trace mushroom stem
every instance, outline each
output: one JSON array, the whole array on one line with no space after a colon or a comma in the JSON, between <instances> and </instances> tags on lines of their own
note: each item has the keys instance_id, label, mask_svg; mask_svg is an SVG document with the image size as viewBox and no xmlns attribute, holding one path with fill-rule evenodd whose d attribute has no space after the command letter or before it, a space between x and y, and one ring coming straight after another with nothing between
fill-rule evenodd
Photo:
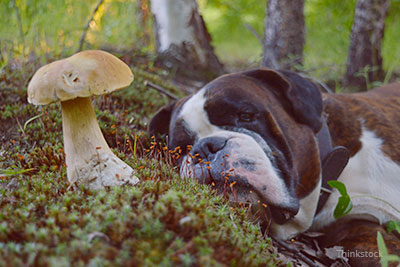
<instances>
[{"instance_id":1,"label":"mushroom stem","mask_svg":"<svg viewBox=\"0 0 400 267\"><path fill-rule=\"evenodd\" d=\"M138 180L132 168L112 153L99 127L90 97L85 97L61 102L62 112L62 119L64 142L64 148L66 156L67 174L70 183L83 183L94 189L104 188L104 186L127 184L136 184Z\"/></svg>"}]
</instances>

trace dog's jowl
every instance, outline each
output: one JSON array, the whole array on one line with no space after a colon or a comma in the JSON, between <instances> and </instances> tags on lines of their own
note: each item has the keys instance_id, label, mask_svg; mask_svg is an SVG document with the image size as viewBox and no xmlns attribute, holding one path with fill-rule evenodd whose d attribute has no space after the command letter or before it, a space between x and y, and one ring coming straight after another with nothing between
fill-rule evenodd
<instances>
[{"instance_id":1,"label":"dog's jowl","mask_svg":"<svg viewBox=\"0 0 400 267\"><path fill-rule=\"evenodd\" d=\"M400 241L394 234L388 234L382 225L391 220L400 221L398 210L400 206L400 83L392 84L363 93L349 94L322 94L316 85L292 72L257 69L250 71L225 75L211 82L195 94L165 106L156 114L150 124L149 129L153 135L168 134L170 148L180 146L186 154L180 162L181 175L196 178L201 182L214 185L217 190L228 194L231 201L253 204L267 222L269 233L278 239L287 239L307 230L325 231L326 235L319 242L326 246L340 245L344 247L344 251L378 252L376 237L379 230L383 235L390 254L400 254ZM326 194L328 188L327 181L336 179L345 185L354 205L350 213L338 220L334 218L333 213L340 195L336 190ZM350 258L350 264L360 265L364 262L379 262L379 258L361 258Z\"/></svg>"}]
</instances>

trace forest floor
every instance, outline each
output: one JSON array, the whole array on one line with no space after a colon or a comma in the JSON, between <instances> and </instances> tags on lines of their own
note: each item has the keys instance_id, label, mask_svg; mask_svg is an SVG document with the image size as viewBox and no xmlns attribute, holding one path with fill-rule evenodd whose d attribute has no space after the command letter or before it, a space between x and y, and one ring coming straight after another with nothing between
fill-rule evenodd
<instances>
[{"instance_id":1,"label":"forest floor","mask_svg":"<svg viewBox=\"0 0 400 267\"><path fill-rule=\"evenodd\" d=\"M62 135L61 115L59 103L46 106L33 106L27 102L26 87L35 70L41 65L54 60L50 55L23 62L17 60L0 70L0 266L80 266L84 265L97 266L228 266L287 266L291 261L294 265L315 263L320 266L346 266L346 259L333 256L328 251L320 249L312 238L319 233L309 233L289 242L277 242L262 233L258 225L250 220L246 208L232 205L208 186L199 184L193 180L180 178L176 168L172 163L174 154L166 148L164 143L156 143L145 131L153 113L169 101L168 97L146 86L146 82L153 82L179 97L192 89L176 85L166 70L156 68L150 56L130 52L120 57L130 65L135 75L135 80L130 87L108 95L94 98L97 117L102 131L109 145L117 155L135 169L140 180L136 186L127 186L94 191L81 186L76 189L67 182Z\"/></svg>"}]
</instances>

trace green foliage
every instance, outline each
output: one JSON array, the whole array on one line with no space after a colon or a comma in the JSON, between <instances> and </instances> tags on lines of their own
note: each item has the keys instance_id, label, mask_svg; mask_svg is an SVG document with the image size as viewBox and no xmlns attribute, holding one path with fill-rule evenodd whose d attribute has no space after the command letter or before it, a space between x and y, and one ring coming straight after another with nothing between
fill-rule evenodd
<instances>
[{"instance_id":1,"label":"green foliage","mask_svg":"<svg viewBox=\"0 0 400 267\"><path fill-rule=\"evenodd\" d=\"M0 69L19 55L34 57L46 54L69 55L77 49L80 36L98 1L94 0L85 1L71 0L66 1L26 0L15 0L16 5L11 1L0 1L0 15L3 19L0 25ZM266 1L252 0L198 0L199 7L211 36L217 55L230 67L243 69L257 66L261 60L262 46L258 38L263 39ZM338 84L345 71L345 65L356 1L312 0L305 2L306 40L304 55L304 70L323 81L333 81ZM152 32L152 21L148 1L130 0L107 0L102 6L89 28L84 48L113 47L114 49L125 50L135 48L142 51L154 51L154 40ZM400 58L398 24L400 13L400 1L391 0L382 49L384 66L387 73L384 83L390 81L400 70L398 64ZM22 33L19 26L18 11L21 17Z\"/></svg>"},{"instance_id":2,"label":"green foliage","mask_svg":"<svg viewBox=\"0 0 400 267\"><path fill-rule=\"evenodd\" d=\"M304 50L304 68L307 70L312 70L314 76L318 77L325 81L330 80L335 80L340 79L344 73L348 47L350 42L351 27L352 25L356 0L345 1L325 0L312 0L305 3L305 17L307 30L306 33L306 42Z\"/></svg>"},{"instance_id":3,"label":"green foliage","mask_svg":"<svg viewBox=\"0 0 400 267\"><path fill-rule=\"evenodd\" d=\"M3 20L0 24L0 43L2 63L6 63L16 55L40 55L44 53L59 54L70 54L78 48L80 36L99 0L89 0L85 1L73 0L64 1L58 0L53 1L33 0L15 0L15 7L12 1L0 1L0 16ZM143 27L135 18L139 16L138 5L136 1L107 1L102 5L90 26L86 40L87 48L111 45L117 49L125 49L140 45L140 41L144 31L149 35L150 24ZM20 21L18 17L18 11L20 15ZM18 27L21 23L22 28Z\"/></svg>"},{"instance_id":4,"label":"green foliage","mask_svg":"<svg viewBox=\"0 0 400 267\"><path fill-rule=\"evenodd\" d=\"M396 232L400 234L400 223L395 221L388 221L386 224L386 228L389 233L390 233L394 231L398 231Z\"/></svg>"},{"instance_id":5,"label":"green foliage","mask_svg":"<svg viewBox=\"0 0 400 267\"><path fill-rule=\"evenodd\" d=\"M341 182L334 180L328 181L328 183L331 187L337 189L341 196L340 196L336 207L334 211L334 217L337 219L345 215L351 211L352 207L352 203L350 197L347 192L346 186ZM381 267L387 267L389 262L400 262L400 257L396 255L389 254L382 235L378 230L377 235L377 241L380 259ZM400 227L398 222L392 221L388 221L386 225L387 231L390 233L395 230L400 234ZM371 197L375 199L380 200L371 196L362 196L365 197ZM390 204L385 201L385 203Z\"/></svg>"},{"instance_id":6,"label":"green foliage","mask_svg":"<svg viewBox=\"0 0 400 267\"><path fill-rule=\"evenodd\" d=\"M332 180L327 182L329 186L338 190L341 196L340 196L336 207L334 211L334 218L339 218L347 214L351 211L352 207L352 203L350 197L347 192L345 185L342 182L334 180Z\"/></svg>"},{"instance_id":7,"label":"green foliage","mask_svg":"<svg viewBox=\"0 0 400 267\"><path fill-rule=\"evenodd\" d=\"M396 0L391 0L390 3L389 13L387 18L385 22L385 33L383 42L382 47L382 51L383 61L384 67L387 72L387 75L385 79L385 82L389 81L390 78L392 78L393 72L399 72L400 51L398 45L400 42L400 35L398 34L398 30L400 18L400 1Z\"/></svg>"},{"instance_id":8,"label":"green foliage","mask_svg":"<svg viewBox=\"0 0 400 267\"><path fill-rule=\"evenodd\" d=\"M398 255L394 255L388 254L388 251L381 233L379 232L377 232L377 242L380 255L380 262L382 267L386 267L390 266L387 264L390 262L400 262L400 258Z\"/></svg>"},{"instance_id":9,"label":"green foliage","mask_svg":"<svg viewBox=\"0 0 400 267\"><path fill-rule=\"evenodd\" d=\"M236 61L243 62L259 61L262 53L262 45L255 35L249 30L249 26L263 39L264 21L266 2L257 0L238 0L234 1L216 0L204 0L199 2L200 9L203 15L214 44L218 55L223 61L231 63Z\"/></svg>"},{"instance_id":10,"label":"green foliage","mask_svg":"<svg viewBox=\"0 0 400 267\"><path fill-rule=\"evenodd\" d=\"M352 203L351 199L347 192L347 190L345 184L339 181L333 180L327 182L331 187L337 189L339 192L341 196L340 196L336 207L334 211L334 216L335 218L339 218L345 215L350 212L353 206ZM381 198L371 195L357 195L352 197L353 199L358 198L370 198L381 202L385 204L395 211L400 214L400 210L398 209L389 202ZM397 222L389 221L387 227L392 230L398 230L398 224Z\"/></svg>"},{"instance_id":11,"label":"green foliage","mask_svg":"<svg viewBox=\"0 0 400 267\"><path fill-rule=\"evenodd\" d=\"M5 177L12 176L25 173L26 172L32 171L34 169L32 168L30 169L21 170L15 169L0 169L0 177Z\"/></svg>"},{"instance_id":12,"label":"green foliage","mask_svg":"<svg viewBox=\"0 0 400 267\"><path fill-rule=\"evenodd\" d=\"M378 67L376 66L370 67L372 66L367 65L361 70L357 73L354 75L357 77L363 77L365 81L367 89L367 90L371 89L375 87L382 86L383 84L383 82L379 81L371 82L369 78L369 74L378 70Z\"/></svg>"}]
</instances>

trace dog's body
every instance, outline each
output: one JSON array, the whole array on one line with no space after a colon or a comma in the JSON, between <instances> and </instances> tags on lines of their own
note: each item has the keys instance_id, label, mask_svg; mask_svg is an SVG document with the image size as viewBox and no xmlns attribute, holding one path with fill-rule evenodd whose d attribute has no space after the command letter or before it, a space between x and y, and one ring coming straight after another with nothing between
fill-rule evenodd
<instances>
[{"instance_id":1,"label":"dog's body","mask_svg":"<svg viewBox=\"0 0 400 267\"><path fill-rule=\"evenodd\" d=\"M334 235L328 234L322 242L328 245L343 245L345 250L376 251L376 231L380 230L384 235L390 252L400 254L400 241L395 236L387 234L379 225L389 220L400 220L400 214L392 207L400 208L400 142L398 138L400 131L400 83L393 84L364 93L350 94L321 94L314 84L291 72L258 69L246 72L226 75L214 80L196 93L162 108L150 123L150 132L168 134L170 147L193 147L189 154L181 160L181 175L194 177L203 182L215 185L221 192L230 192L231 201L250 202L264 210L272 220L269 233L278 238L286 239L309 229L342 229ZM337 190L320 198L322 184L331 178L335 180L340 173L338 180L345 184L353 203L353 210L338 222L332 215L340 196ZM353 259L353 263L378 259ZM359 232L349 231L350 227L364 230ZM337 224L337 228L332 228L332 224ZM346 167L348 154L350 159Z\"/></svg>"}]
</instances>

